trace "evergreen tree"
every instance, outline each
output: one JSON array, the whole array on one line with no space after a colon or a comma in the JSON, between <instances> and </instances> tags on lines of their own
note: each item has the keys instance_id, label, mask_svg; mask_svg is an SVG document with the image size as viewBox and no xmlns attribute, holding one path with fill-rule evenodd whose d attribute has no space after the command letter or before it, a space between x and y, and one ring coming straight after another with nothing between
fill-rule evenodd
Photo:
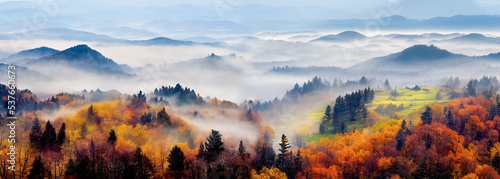
<instances>
[{"instance_id":1,"label":"evergreen tree","mask_svg":"<svg viewBox=\"0 0 500 179\"><path fill-rule=\"evenodd\" d=\"M428 105L424 113L422 113L421 118L422 122L423 120L423 125L428 124L430 125L432 121L431 110L431 109Z\"/></svg>"},{"instance_id":2,"label":"evergreen tree","mask_svg":"<svg viewBox=\"0 0 500 179\"><path fill-rule=\"evenodd\" d=\"M176 145L175 145L170 152L168 157L167 159L169 163L168 169L172 171L183 171L185 168L185 156L182 150Z\"/></svg>"},{"instance_id":3,"label":"evergreen tree","mask_svg":"<svg viewBox=\"0 0 500 179\"><path fill-rule=\"evenodd\" d=\"M152 114L150 112L147 112L143 113L140 117L139 122L142 126L143 125L149 124L152 120Z\"/></svg>"},{"instance_id":4,"label":"evergreen tree","mask_svg":"<svg viewBox=\"0 0 500 179\"><path fill-rule=\"evenodd\" d=\"M29 138L30 136L30 146L33 148L38 150L41 149L42 133L38 118L35 118L33 122L33 126L31 128Z\"/></svg>"},{"instance_id":5,"label":"evergreen tree","mask_svg":"<svg viewBox=\"0 0 500 179\"><path fill-rule=\"evenodd\" d=\"M396 147L397 151L401 151L402 147L405 145L405 141L408 134L408 129L406 127L406 122L407 121L403 120L401 126L401 127L396 136L397 145Z\"/></svg>"},{"instance_id":6,"label":"evergreen tree","mask_svg":"<svg viewBox=\"0 0 500 179\"><path fill-rule=\"evenodd\" d=\"M205 144L206 152L205 159L208 161L214 161L220 154L224 149L222 139L222 135L217 131L212 129L211 135L207 138L207 142Z\"/></svg>"},{"instance_id":7,"label":"evergreen tree","mask_svg":"<svg viewBox=\"0 0 500 179\"><path fill-rule=\"evenodd\" d=\"M65 142L66 138L66 127L65 123L62 123L62 124L57 135L57 144L60 146Z\"/></svg>"},{"instance_id":8,"label":"evergreen tree","mask_svg":"<svg viewBox=\"0 0 500 179\"><path fill-rule=\"evenodd\" d=\"M300 149L298 149L297 154L294 158L294 163L295 171L297 172L301 172L303 170L302 163L302 159Z\"/></svg>"},{"instance_id":9,"label":"evergreen tree","mask_svg":"<svg viewBox=\"0 0 500 179\"><path fill-rule=\"evenodd\" d=\"M386 79L384 83L384 88L387 90L393 89L391 87L388 79Z\"/></svg>"},{"instance_id":10,"label":"evergreen tree","mask_svg":"<svg viewBox=\"0 0 500 179\"><path fill-rule=\"evenodd\" d=\"M256 153L257 153L255 164L255 169L256 167L257 171L260 171L263 167L270 168L275 165L275 160L276 154L272 146L272 143L268 142L264 142L260 145L257 145Z\"/></svg>"},{"instance_id":11,"label":"evergreen tree","mask_svg":"<svg viewBox=\"0 0 500 179\"><path fill-rule=\"evenodd\" d=\"M344 133L346 129L346 126L343 120L341 123L340 129L341 133Z\"/></svg>"},{"instance_id":12,"label":"evergreen tree","mask_svg":"<svg viewBox=\"0 0 500 179\"><path fill-rule=\"evenodd\" d=\"M53 147L57 140L57 136L55 130L55 129L50 122L51 121L47 121L46 125L45 126L45 130L43 134L42 135L42 140L41 147L43 148L47 147L49 148Z\"/></svg>"},{"instance_id":13,"label":"evergreen tree","mask_svg":"<svg viewBox=\"0 0 500 179\"><path fill-rule=\"evenodd\" d=\"M43 179L48 176L49 172L45 167L43 162L41 156L37 156L33 162L32 167L30 171L28 176L26 177L29 179Z\"/></svg>"},{"instance_id":14,"label":"evergreen tree","mask_svg":"<svg viewBox=\"0 0 500 179\"><path fill-rule=\"evenodd\" d=\"M146 179L147 178L151 178L154 174L154 167L150 159L143 155L140 147L137 147L133 155L134 171L135 178L142 178Z\"/></svg>"},{"instance_id":15,"label":"evergreen tree","mask_svg":"<svg viewBox=\"0 0 500 179\"><path fill-rule=\"evenodd\" d=\"M278 169L287 173L287 176L290 172L290 166L291 168L290 161L290 154L288 151L288 150L290 147L288 139L284 134L282 134L281 141L279 144L280 146L280 150L279 148L280 153L278 154L278 158L276 161L276 165Z\"/></svg>"},{"instance_id":16,"label":"evergreen tree","mask_svg":"<svg viewBox=\"0 0 500 179\"><path fill-rule=\"evenodd\" d=\"M332 118L332 109L330 105L327 105L324 118L326 120L331 120Z\"/></svg>"},{"instance_id":17,"label":"evergreen tree","mask_svg":"<svg viewBox=\"0 0 500 179\"><path fill-rule=\"evenodd\" d=\"M93 109L93 105L92 105L88 108L87 113L88 117L91 121L92 120L95 114Z\"/></svg>"},{"instance_id":18,"label":"evergreen tree","mask_svg":"<svg viewBox=\"0 0 500 179\"><path fill-rule=\"evenodd\" d=\"M110 134L109 132L108 143L113 144L115 144L117 140L117 137L115 132L114 129L111 129Z\"/></svg>"},{"instance_id":19,"label":"evergreen tree","mask_svg":"<svg viewBox=\"0 0 500 179\"><path fill-rule=\"evenodd\" d=\"M64 175L65 177L70 178L69 176L73 175L75 173L76 167L76 162L72 159L70 159L66 165L66 167Z\"/></svg>"},{"instance_id":20,"label":"evergreen tree","mask_svg":"<svg viewBox=\"0 0 500 179\"><path fill-rule=\"evenodd\" d=\"M455 130L453 125L454 123L453 119L453 115L450 108L449 110L448 108L446 117L447 123L447 127L453 130Z\"/></svg>"},{"instance_id":21,"label":"evergreen tree","mask_svg":"<svg viewBox=\"0 0 500 179\"><path fill-rule=\"evenodd\" d=\"M160 110L157 114L157 119L160 124L167 123L169 125L171 125L172 124L170 115L167 113L165 107L163 107L162 110Z\"/></svg>"},{"instance_id":22,"label":"evergreen tree","mask_svg":"<svg viewBox=\"0 0 500 179\"><path fill-rule=\"evenodd\" d=\"M288 150L290 147L288 137L283 134L282 133L281 142L280 144L279 142L280 148L279 150L281 154L279 155L283 156L286 156L286 154L288 151Z\"/></svg>"},{"instance_id":23,"label":"evergreen tree","mask_svg":"<svg viewBox=\"0 0 500 179\"><path fill-rule=\"evenodd\" d=\"M240 159L245 160L246 154L246 149L244 145L243 144L243 143L241 139L239 145L238 149L238 153L240 157Z\"/></svg>"},{"instance_id":24,"label":"evergreen tree","mask_svg":"<svg viewBox=\"0 0 500 179\"><path fill-rule=\"evenodd\" d=\"M248 121L252 121L253 119L254 114L255 114L252 109L253 108L250 108L245 115L245 116Z\"/></svg>"},{"instance_id":25,"label":"evergreen tree","mask_svg":"<svg viewBox=\"0 0 500 179\"><path fill-rule=\"evenodd\" d=\"M473 81L475 80L470 80L466 87L466 94L468 94L470 96L475 97L477 96L476 89L477 84L477 80Z\"/></svg>"},{"instance_id":26,"label":"evergreen tree","mask_svg":"<svg viewBox=\"0 0 500 179\"><path fill-rule=\"evenodd\" d=\"M199 148L198 150L198 154L196 156L198 160L200 159L204 159L205 157L206 150L204 145L203 142L200 142Z\"/></svg>"},{"instance_id":27,"label":"evergreen tree","mask_svg":"<svg viewBox=\"0 0 500 179\"><path fill-rule=\"evenodd\" d=\"M363 77L359 80L359 84L362 85L367 85L368 83L368 81L366 77L365 76L361 76Z\"/></svg>"}]
</instances>

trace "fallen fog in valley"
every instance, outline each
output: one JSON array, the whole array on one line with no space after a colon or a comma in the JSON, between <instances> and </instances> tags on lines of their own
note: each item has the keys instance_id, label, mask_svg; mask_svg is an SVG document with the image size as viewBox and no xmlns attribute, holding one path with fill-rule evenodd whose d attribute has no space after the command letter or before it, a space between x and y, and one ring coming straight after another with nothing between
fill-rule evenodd
<instances>
[{"instance_id":1,"label":"fallen fog in valley","mask_svg":"<svg viewBox=\"0 0 500 179\"><path fill-rule=\"evenodd\" d=\"M61 51L77 45L83 44L126 68L120 67L124 74L114 74L99 70L91 71L73 66L68 67L62 63L38 64L27 62L19 64L14 61L9 61L8 55L3 56L4 62L27 67L27 73L19 72L19 86L41 94L53 94L64 91L80 91L84 89L118 90L123 93L131 94L141 90L148 93L161 86L180 84L191 88L204 97L217 97L239 103L246 99L272 100L276 97L280 98L296 83L301 84L317 76L330 81L336 78L343 80L357 80L363 76L376 79L381 83L387 78L398 86L417 84L432 84L443 77L458 76L465 78L476 78L485 75L495 75L499 60L492 60L490 64L471 63L479 67L465 72L456 67L434 70L430 67L420 68L404 71L396 71L389 69L364 67L362 62L400 52L415 45L432 45L455 54L477 57L500 52L500 37L486 33L449 33L443 34L433 33L411 34L382 33L378 35L369 36L353 31L348 31L337 34L294 33L285 35L278 33L264 33L221 41L214 45L199 43L175 45L131 45L127 43L108 43L100 41L77 41L57 39L41 39L13 41L1 39L0 48L11 55L23 50L33 49L44 46ZM287 67L303 69L300 73L289 73L273 70L273 67ZM457 56L451 64L471 68L468 63L460 62L461 57ZM323 67L330 70L307 70L308 67ZM69 34L56 34L62 37Z\"/></svg>"}]
</instances>

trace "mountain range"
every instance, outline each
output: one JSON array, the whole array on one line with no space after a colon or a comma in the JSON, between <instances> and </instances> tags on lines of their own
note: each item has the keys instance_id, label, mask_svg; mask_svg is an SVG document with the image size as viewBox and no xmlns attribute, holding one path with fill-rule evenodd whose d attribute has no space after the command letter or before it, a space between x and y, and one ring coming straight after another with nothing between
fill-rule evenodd
<instances>
[{"instance_id":1,"label":"mountain range","mask_svg":"<svg viewBox=\"0 0 500 179\"><path fill-rule=\"evenodd\" d=\"M432 70L456 69L461 67L470 68L481 66L496 66L500 65L500 52L482 56L468 56L460 54L456 54L432 45L414 45L399 52L371 59L354 65L349 68L327 67L323 68L319 67L307 68L309 67L294 67L272 70L273 73L279 73L290 74L294 71L300 71L301 74L318 73L338 74L343 73L352 73L368 71L407 73ZM79 45L60 51L47 47L42 47L23 51L12 55L2 61L4 63L12 63L21 64L29 68L38 65L66 65L69 67L86 71L123 76L131 76L135 70L126 65L120 65L93 49L86 45ZM207 69L227 71L239 71L243 66L253 65L247 62L241 57L239 57L234 54L223 56L212 54L204 58L193 59L169 65L164 67L183 69Z\"/></svg>"},{"instance_id":2,"label":"mountain range","mask_svg":"<svg viewBox=\"0 0 500 179\"><path fill-rule=\"evenodd\" d=\"M348 69L357 70L395 71L422 71L434 69L442 69L468 67L466 66L472 67L487 62L498 63L500 62L499 53L482 56L468 56L460 54L455 54L443 49L441 49L433 45L415 45L400 52L381 57L374 58L355 65Z\"/></svg>"},{"instance_id":3,"label":"mountain range","mask_svg":"<svg viewBox=\"0 0 500 179\"><path fill-rule=\"evenodd\" d=\"M189 46L194 45L217 46L222 46L225 44L220 42L200 43L196 43L191 41L187 41L171 39L166 37L158 37L150 39L142 40L136 40L120 39L111 37L106 35L96 34L94 33L66 28L43 28L45 29L34 30L30 31L7 34L0 35L0 40L8 40L15 39L19 40L26 39L37 39L78 41L89 42L97 42L113 44L133 45L142 46L160 45L175 46Z\"/></svg>"}]
</instances>

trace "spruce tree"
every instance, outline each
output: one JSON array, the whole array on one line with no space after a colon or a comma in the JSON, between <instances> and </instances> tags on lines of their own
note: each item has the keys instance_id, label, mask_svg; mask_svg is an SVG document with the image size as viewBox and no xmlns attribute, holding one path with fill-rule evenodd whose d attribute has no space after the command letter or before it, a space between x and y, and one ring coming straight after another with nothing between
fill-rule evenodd
<instances>
[{"instance_id":1,"label":"spruce tree","mask_svg":"<svg viewBox=\"0 0 500 179\"><path fill-rule=\"evenodd\" d=\"M61 126L57 135L57 144L60 146L65 142L66 138L66 126L64 122Z\"/></svg>"},{"instance_id":2,"label":"spruce tree","mask_svg":"<svg viewBox=\"0 0 500 179\"><path fill-rule=\"evenodd\" d=\"M157 114L157 117L158 123L163 124L163 123L167 123L168 125L172 125L171 118L169 114L167 112L164 106Z\"/></svg>"},{"instance_id":3,"label":"spruce tree","mask_svg":"<svg viewBox=\"0 0 500 179\"><path fill-rule=\"evenodd\" d=\"M51 121L47 121L46 125L45 126L45 130L43 134L42 135L42 140L41 147L43 148L47 147L49 148L53 147L56 142L57 138L57 136L55 130L55 129L50 122Z\"/></svg>"},{"instance_id":4,"label":"spruce tree","mask_svg":"<svg viewBox=\"0 0 500 179\"><path fill-rule=\"evenodd\" d=\"M108 143L113 144L115 144L117 140L117 137L115 132L114 129L111 129L110 134L109 132Z\"/></svg>"},{"instance_id":5,"label":"spruce tree","mask_svg":"<svg viewBox=\"0 0 500 179\"><path fill-rule=\"evenodd\" d=\"M28 176L26 177L29 179L43 179L47 176L48 172L44 165L43 161L42 160L41 156L37 156L33 162L32 167L30 171Z\"/></svg>"},{"instance_id":6,"label":"spruce tree","mask_svg":"<svg viewBox=\"0 0 500 179\"><path fill-rule=\"evenodd\" d=\"M402 148L405 144L406 137L408 133L408 129L406 127L406 122L407 121L403 120L401 127L396 136L397 145L396 147L397 151L401 151Z\"/></svg>"},{"instance_id":7,"label":"spruce tree","mask_svg":"<svg viewBox=\"0 0 500 179\"><path fill-rule=\"evenodd\" d=\"M281 142L280 144L279 142L280 147L279 152L280 150L280 155L282 156L286 156L287 153L289 148L290 148L288 137L283 134L282 133Z\"/></svg>"},{"instance_id":8,"label":"spruce tree","mask_svg":"<svg viewBox=\"0 0 500 179\"><path fill-rule=\"evenodd\" d=\"M172 171L183 171L185 168L185 156L182 150L176 145L175 145L170 152L168 157L167 160L169 163L168 169Z\"/></svg>"},{"instance_id":9,"label":"spruce tree","mask_svg":"<svg viewBox=\"0 0 500 179\"><path fill-rule=\"evenodd\" d=\"M197 159L205 159L205 154L206 152L205 147L203 143L204 142L200 142L199 148L198 150L198 154L196 155Z\"/></svg>"},{"instance_id":10,"label":"spruce tree","mask_svg":"<svg viewBox=\"0 0 500 179\"><path fill-rule=\"evenodd\" d=\"M446 117L447 123L447 127L453 130L455 130L453 125L454 123L453 119L453 115L450 108L449 110L448 108Z\"/></svg>"},{"instance_id":11,"label":"spruce tree","mask_svg":"<svg viewBox=\"0 0 500 179\"><path fill-rule=\"evenodd\" d=\"M428 105L424 113L422 113L421 118L422 122L423 120L423 125L428 124L430 125L432 121L431 110L431 109Z\"/></svg>"},{"instance_id":12,"label":"spruce tree","mask_svg":"<svg viewBox=\"0 0 500 179\"><path fill-rule=\"evenodd\" d=\"M246 150L245 146L244 146L242 141L240 140L239 146L238 149L238 153L240 157L240 159L245 160L246 154Z\"/></svg>"},{"instance_id":13,"label":"spruce tree","mask_svg":"<svg viewBox=\"0 0 500 179\"><path fill-rule=\"evenodd\" d=\"M327 105L324 118L326 120L331 120L332 118L332 109L330 105Z\"/></svg>"},{"instance_id":14,"label":"spruce tree","mask_svg":"<svg viewBox=\"0 0 500 179\"><path fill-rule=\"evenodd\" d=\"M212 129L211 135L207 138L207 142L205 144L206 152L205 159L208 161L213 161L220 155L223 150L224 152L224 148L222 140L222 135L217 131Z\"/></svg>"},{"instance_id":15,"label":"spruce tree","mask_svg":"<svg viewBox=\"0 0 500 179\"><path fill-rule=\"evenodd\" d=\"M290 154L288 149L290 148L289 142L287 137L283 134L282 133L281 142L279 143L280 147L280 150L279 148L280 153L278 154L278 158L276 162L277 168L284 172L286 172L288 176L290 172L290 166L291 168L290 161Z\"/></svg>"},{"instance_id":16,"label":"spruce tree","mask_svg":"<svg viewBox=\"0 0 500 179\"><path fill-rule=\"evenodd\" d=\"M40 126L38 118L35 118L33 122L33 126L31 128L29 137L30 139L30 146L35 149L40 150L42 146L41 145L42 133L41 126Z\"/></svg>"}]
</instances>

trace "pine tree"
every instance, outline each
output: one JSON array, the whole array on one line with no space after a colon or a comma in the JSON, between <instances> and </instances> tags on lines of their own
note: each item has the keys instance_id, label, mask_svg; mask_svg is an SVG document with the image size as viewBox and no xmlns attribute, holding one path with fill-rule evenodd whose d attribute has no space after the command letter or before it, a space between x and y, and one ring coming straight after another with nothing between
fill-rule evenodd
<instances>
[{"instance_id":1,"label":"pine tree","mask_svg":"<svg viewBox=\"0 0 500 179\"><path fill-rule=\"evenodd\" d=\"M287 153L289 148L290 148L289 141L287 137L287 135L286 137L283 133L281 139L281 143L279 143L279 144L281 148L279 150L281 154L279 155L283 156L286 156Z\"/></svg>"},{"instance_id":2,"label":"pine tree","mask_svg":"<svg viewBox=\"0 0 500 179\"><path fill-rule=\"evenodd\" d=\"M33 126L31 127L30 134L30 146L33 148L38 150L41 149L42 133L38 118L35 118L33 122Z\"/></svg>"},{"instance_id":3,"label":"pine tree","mask_svg":"<svg viewBox=\"0 0 500 179\"><path fill-rule=\"evenodd\" d=\"M406 137L408 133L408 131L406 127L406 122L407 121L403 120L401 127L396 136L397 145L396 147L397 151L401 151L402 148L405 144Z\"/></svg>"},{"instance_id":4,"label":"pine tree","mask_svg":"<svg viewBox=\"0 0 500 179\"><path fill-rule=\"evenodd\" d=\"M54 146L55 143L56 145L57 136L55 130L55 129L50 122L51 121L47 121L46 125L45 126L45 130L43 134L42 135L42 143L41 147L43 148L47 147L50 148Z\"/></svg>"},{"instance_id":5,"label":"pine tree","mask_svg":"<svg viewBox=\"0 0 500 179\"><path fill-rule=\"evenodd\" d=\"M302 163L302 159L300 149L298 149L297 154L294 158L294 165L296 172L301 172L303 170Z\"/></svg>"},{"instance_id":6,"label":"pine tree","mask_svg":"<svg viewBox=\"0 0 500 179\"><path fill-rule=\"evenodd\" d=\"M62 124L57 135L57 144L60 146L65 142L66 138L66 127L65 123L62 123Z\"/></svg>"},{"instance_id":7,"label":"pine tree","mask_svg":"<svg viewBox=\"0 0 500 179\"><path fill-rule=\"evenodd\" d=\"M134 153L133 157L135 178L151 178L153 175L155 171L154 172L154 167L150 159L142 154L142 151L140 147L137 147L137 148Z\"/></svg>"},{"instance_id":8,"label":"pine tree","mask_svg":"<svg viewBox=\"0 0 500 179\"><path fill-rule=\"evenodd\" d=\"M114 129L111 129L110 134L109 132L108 143L113 144L115 144L117 140L117 137L115 132Z\"/></svg>"},{"instance_id":9,"label":"pine tree","mask_svg":"<svg viewBox=\"0 0 500 179\"><path fill-rule=\"evenodd\" d=\"M279 144L280 146L280 150L279 148L280 153L278 154L278 158L276 162L277 168L281 170L282 171L287 172L287 174L291 173L289 171L291 166L290 163L290 153L288 150L290 147L288 139L284 134L282 134L281 141Z\"/></svg>"},{"instance_id":10,"label":"pine tree","mask_svg":"<svg viewBox=\"0 0 500 179\"><path fill-rule=\"evenodd\" d=\"M476 84L474 80L470 80L466 87L466 94L468 94L470 96L475 97L477 96L476 91ZM477 80L476 81L477 83Z\"/></svg>"},{"instance_id":11,"label":"pine tree","mask_svg":"<svg viewBox=\"0 0 500 179\"><path fill-rule=\"evenodd\" d=\"M28 176L26 177L29 179L43 179L47 176L49 171L46 169L42 160L41 156L37 156L33 162L32 167L30 171Z\"/></svg>"},{"instance_id":12,"label":"pine tree","mask_svg":"<svg viewBox=\"0 0 500 179\"><path fill-rule=\"evenodd\" d=\"M207 138L207 142L205 144L206 152L205 159L208 161L214 161L220 154L224 149L222 139L222 135L217 131L212 129L211 135Z\"/></svg>"},{"instance_id":13,"label":"pine tree","mask_svg":"<svg viewBox=\"0 0 500 179\"><path fill-rule=\"evenodd\" d=\"M332 109L330 105L327 105L324 118L326 120L331 120L332 118Z\"/></svg>"},{"instance_id":14,"label":"pine tree","mask_svg":"<svg viewBox=\"0 0 500 179\"><path fill-rule=\"evenodd\" d=\"M206 150L204 145L203 142L200 142L199 148L198 150L198 154L196 156L198 160L201 159L205 159L205 156Z\"/></svg>"},{"instance_id":15,"label":"pine tree","mask_svg":"<svg viewBox=\"0 0 500 179\"><path fill-rule=\"evenodd\" d=\"M175 145L170 152L168 157L167 160L169 164L168 169L172 171L181 171L185 169L185 156L182 150L176 145Z\"/></svg>"},{"instance_id":16,"label":"pine tree","mask_svg":"<svg viewBox=\"0 0 500 179\"><path fill-rule=\"evenodd\" d=\"M275 160L276 154L272 146L272 143L263 142L261 146L258 145L257 147L256 166L255 166L258 171L260 171L263 167L270 168L275 165Z\"/></svg>"},{"instance_id":17,"label":"pine tree","mask_svg":"<svg viewBox=\"0 0 500 179\"><path fill-rule=\"evenodd\" d=\"M423 125L428 124L430 125L432 121L431 110L431 109L428 105L424 113L422 113L421 118L422 122L423 120Z\"/></svg>"},{"instance_id":18,"label":"pine tree","mask_svg":"<svg viewBox=\"0 0 500 179\"><path fill-rule=\"evenodd\" d=\"M238 153L240 157L240 159L245 160L246 154L246 150L244 145L243 144L242 140L240 140L238 151Z\"/></svg>"},{"instance_id":19,"label":"pine tree","mask_svg":"<svg viewBox=\"0 0 500 179\"><path fill-rule=\"evenodd\" d=\"M88 108L87 112L88 118L91 120L93 120L93 118L95 115L93 107L93 105L92 105Z\"/></svg>"},{"instance_id":20,"label":"pine tree","mask_svg":"<svg viewBox=\"0 0 500 179\"><path fill-rule=\"evenodd\" d=\"M70 178L69 176L73 175L75 173L76 167L76 162L72 159L70 159L66 165L66 167L65 171L64 176Z\"/></svg>"},{"instance_id":21,"label":"pine tree","mask_svg":"<svg viewBox=\"0 0 500 179\"><path fill-rule=\"evenodd\" d=\"M384 88L387 90L393 89L391 87L388 79L386 79L384 83Z\"/></svg>"},{"instance_id":22,"label":"pine tree","mask_svg":"<svg viewBox=\"0 0 500 179\"><path fill-rule=\"evenodd\" d=\"M162 110L160 110L157 114L157 119L160 124L167 123L168 125L172 125L171 118L170 116L166 111L165 107L163 107Z\"/></svg>"},{"instance_id":23,"label":"pine tree","mask_svg":"<svg viewBox=\"0 0 500 179\"><path fill-rule=\"evenodd\" d=\"M453 130L455 130L453 125L454 123L453 119L453 115L450 108L449 110L448 108L446 117L447 123L447 127Z\"/></svg>"}]
</instances>

